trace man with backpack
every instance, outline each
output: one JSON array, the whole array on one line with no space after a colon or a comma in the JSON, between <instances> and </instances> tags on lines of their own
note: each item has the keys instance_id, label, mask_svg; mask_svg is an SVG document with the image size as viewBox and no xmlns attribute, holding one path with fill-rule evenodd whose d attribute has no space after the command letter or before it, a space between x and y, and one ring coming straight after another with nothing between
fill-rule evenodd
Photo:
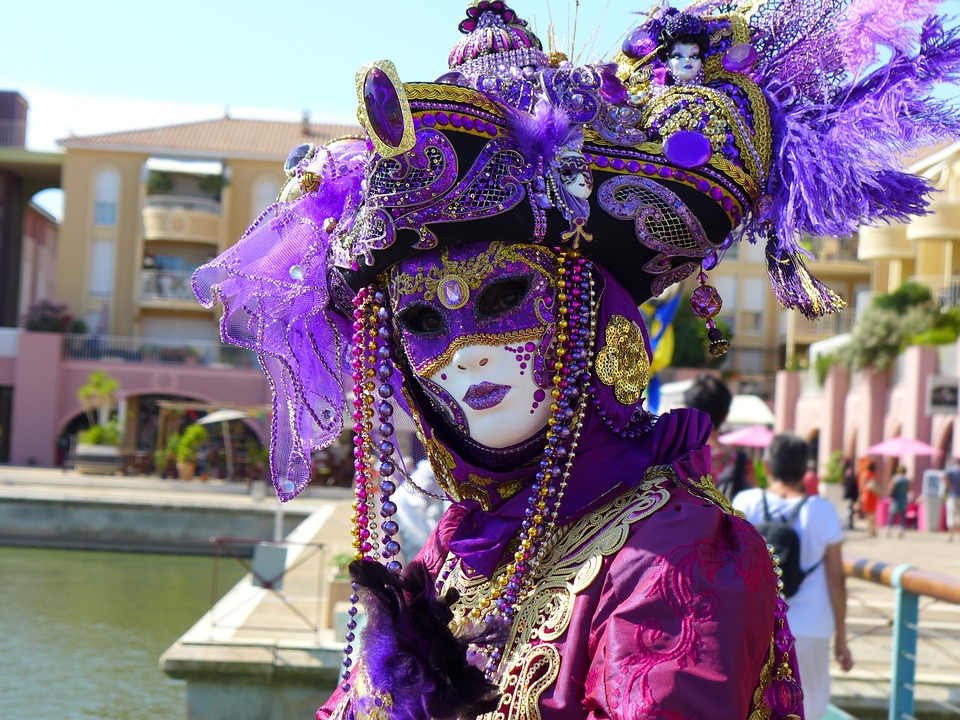
<instances>
[{"instance_id":1,"label":"man with backpack","mask_svg":"<svg viewBox=\"0 0 960 720\"><path fill-rule=\"evenodd\" d=\"M822 717L829 701L829 669L830 637L834 638L834 655L842 670L849 671L853 664L845 633L846 595L841 553L843 534L840 518L831 503L819 497L806 496L803 484L809 450L807 443L798 435L783 433L775 435L764 454L769 487L744 490L735 497L733 504L757 528L779 556L783 585L782 594L789 605L788 620L796 641L796 648L804 690L804 708L806 720L816 720Z\"/></svg>"}]
</instances>

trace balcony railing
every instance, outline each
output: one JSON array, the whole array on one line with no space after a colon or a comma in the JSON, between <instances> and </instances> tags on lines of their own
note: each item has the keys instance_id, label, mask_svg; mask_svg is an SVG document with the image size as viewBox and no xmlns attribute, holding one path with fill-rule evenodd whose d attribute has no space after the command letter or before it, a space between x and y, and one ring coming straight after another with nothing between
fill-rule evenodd
<instances>
[{"instance_id":1,"label":"balcony railing","mask_svg":"<svg viewBox=\"0 0 960 720\"><path fill-rule=\"evenodd\" d=\"M140 297L141 301L169 300L190 302L196 305L196 300L191 283L192 271L179 271L152 269L141 271L140 284Z\"/></svg>"},{"instance_id":2,"label":"balcony railing","mask_svg":"<svg viewBox=\"0 0 960 720\"><path fill-rule=\"evenodd\" d=\"M174 364L178 365L227 366L237 368L253 368L259 366L255 354L250 351L216 342L171 340L129 337L67 334L62 337L61 356L67 360L92 360L110 362Z\"/></svg>"},{"instance_id":3,"label":"balcony railing","mask_svg":"<svg viewBox=\"0 0 960 720\"><path fill-rule=\"evenodd\" d=\"M803 244L810 250L817 262L840 261L859 262L857 255L858 238L854 236L841 238L825 237L812 237L806 236Z\"/></svg>"},{"instance_id":4,"label":"balcony railing","mask_svg":"<svg viewBox=\"0 0 960 720\"><path fill-rule=\"evenodd\" d=\"M846 333L852 330L855 318L851 312L843 312L828 315L816 320L810 320L797 314L795 329L796 335L805 339L810 337L825 338L832 337Z\"/></svg>"},{"instance_id":5,"label":"balcony railing","mask_svg":"<svg viewBox=\"0 0 960 720\"><path fill-rule=\"evenodd\" d=\"M5 147L13 147L24 148L26 136L26 123L23 121L9 120L0 120L0 146Z\"/></svg>"},{"instance_id":6,"label":"balcony railing","mask_svg":"<svg viewBox=\"0 0 960 720\"><path fill-rule=\"evenodd\" d=\"M153 195L145 198L143 205L144 209L183 210L216 214L220 214L221 208L221 202L205 198L165 195Z\"/></svg>"},{"instance_id":7,"label":"balcony railing","mask_svg":"<svg viewBox=\"0 0 960 720\"><path fill-rule=\"evenodd\" d=\"M912 276L908 280L925 285L930 289L934 299L942 308L960 307L960 276L925 275L923 276Z\"/></svg>"}]
</instances>

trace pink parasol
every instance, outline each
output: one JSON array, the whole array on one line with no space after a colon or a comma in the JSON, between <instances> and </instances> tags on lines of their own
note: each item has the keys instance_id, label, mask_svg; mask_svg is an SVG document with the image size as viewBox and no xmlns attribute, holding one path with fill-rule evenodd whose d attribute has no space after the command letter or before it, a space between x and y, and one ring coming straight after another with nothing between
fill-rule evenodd
<instances>
[{"instance_id":1,"label":"pink parasol","mask_svg":"<svg viewBox=\"0 0 960 720\"><path fill-rule=\"evenodd\" d=\"M718 437L719 442L729 445L734 445L747 447L764 448L769 445L774 435L773 431L765 425L756 425L723 434Z\"/></svg>"},{"instance_id":2,"label":"pink parasol","mask_svg":"<svg viewBox=\"0 0 960 720\"><path fill-rule=\"evenodd\" d=\"M919 456L942 455L941 451L935 447L925 442L900 436L898 436L869 447L866 453L871 454L897 457L910 456Z\"/></svg>"}]
</instances>

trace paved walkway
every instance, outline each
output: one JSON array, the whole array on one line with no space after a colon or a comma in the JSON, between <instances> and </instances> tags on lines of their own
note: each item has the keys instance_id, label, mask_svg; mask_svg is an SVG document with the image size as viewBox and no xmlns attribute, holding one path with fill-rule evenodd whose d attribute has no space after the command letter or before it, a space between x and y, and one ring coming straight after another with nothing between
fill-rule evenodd
<instances>
[{"instance_id":1,"label":"paved walkway","mask_svg":"<svg viewBox=\"0 0 960 720\"><path fill-rule=\"evenodd\" d=\"M330 592L326 567L331 554L349 548L350 492L337 488L314 488L293 503L314 513L289 539L287 564L296 566L286 574L280 594L261 588L248 576L166 654L165 659L182 677L218 661L235 670L239 665L274 675L286 671L319 671L332 682L338 669L341 641L331 627L326 598ZM243 484L193 481L188 483L145 477L94 477L41 469L0 466L0 496L45 494L63 497L96 497L115 501L230 505L273 504L275 500L253 496ZM857 578L848 578L848 632L856 665L848 675L833 666L833 702L861 717L888 707L891 667L891 631L895 609L894 589ZM916 687L917 717L960 717L960 605L922 598ZM960 543L948 543L944 533L920 533L909 529L903 538L887 537L883 528L878 538L869 538L861 527L848 533L844 548L845 559L864 558L893 565L907 564L953 578L960 584Z\"/></svg>"}]
</instances>

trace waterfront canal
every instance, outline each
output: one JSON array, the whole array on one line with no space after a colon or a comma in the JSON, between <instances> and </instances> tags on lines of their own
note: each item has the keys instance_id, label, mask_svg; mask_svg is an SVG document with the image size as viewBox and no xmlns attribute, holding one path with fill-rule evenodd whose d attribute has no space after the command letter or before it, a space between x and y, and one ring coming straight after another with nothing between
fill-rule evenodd
<instances>
[{"instance_id":1,"label":"waterfront canal","mask_svg":"<svg viewBox=\"0 0 960 720\"><path fill-rule=\"evenodd\" d=\"M206 557L0 547L0 717L4 720L95 720L185 720L185 683L168 678L158 669L158 656L210 609L214 558ZM217 589L221 596L243 576L242 567L232 560L219 560Z\"/></svg>"}]
</instances>

